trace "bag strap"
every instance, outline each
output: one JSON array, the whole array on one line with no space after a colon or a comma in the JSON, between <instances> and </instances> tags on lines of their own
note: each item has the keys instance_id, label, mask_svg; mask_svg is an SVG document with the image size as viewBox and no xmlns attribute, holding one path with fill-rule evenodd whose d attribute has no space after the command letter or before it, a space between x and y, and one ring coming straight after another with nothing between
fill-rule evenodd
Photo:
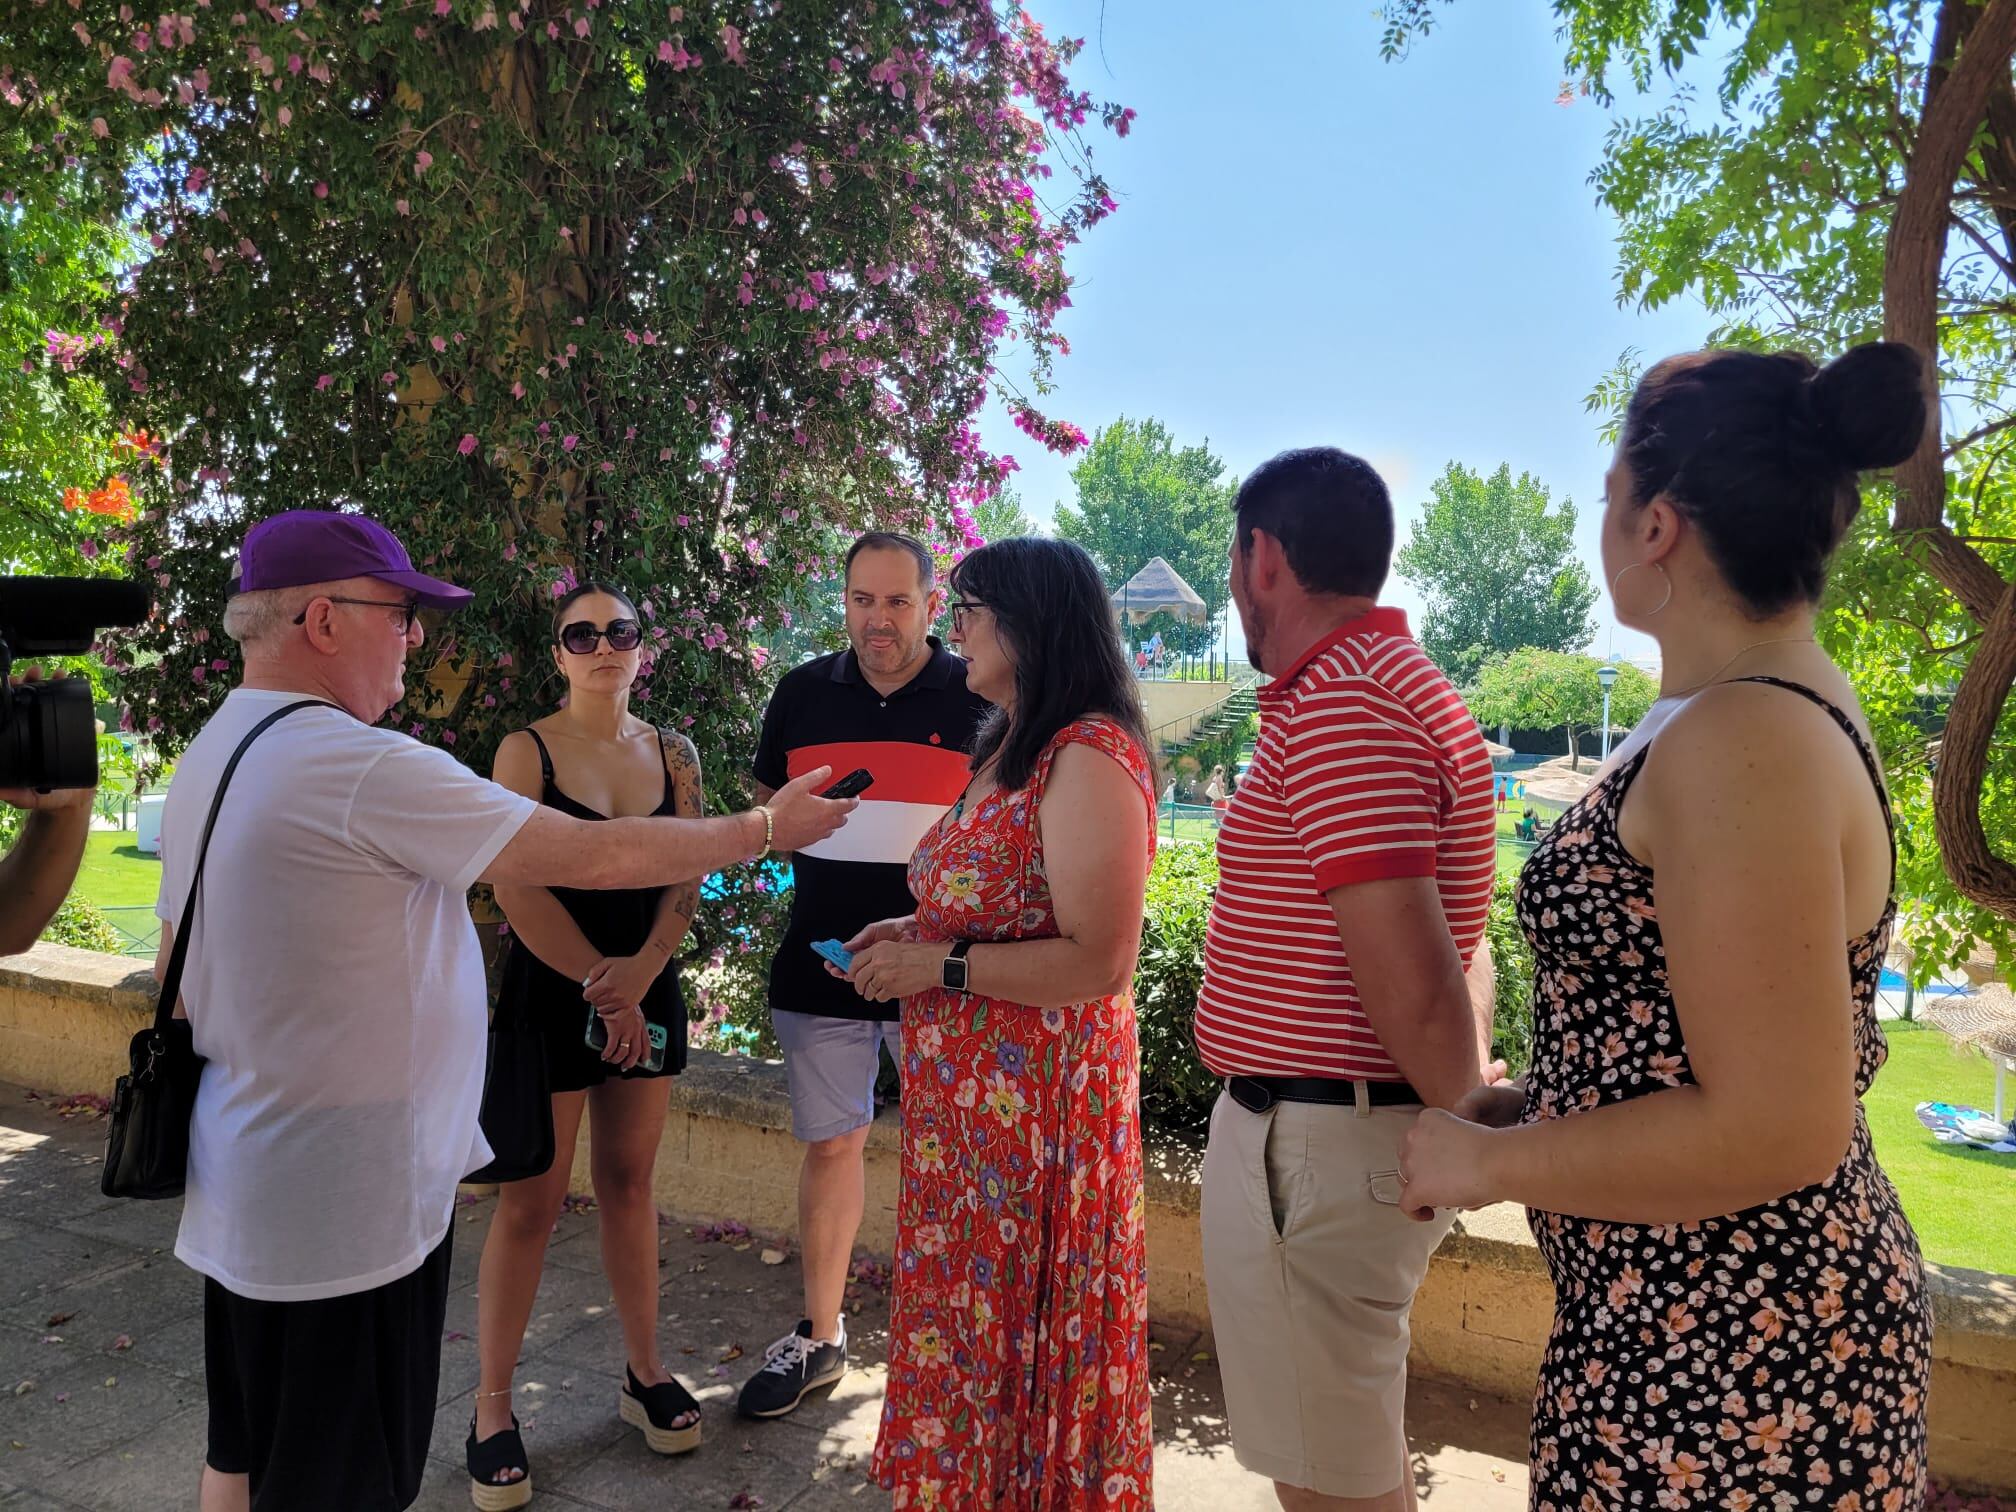
<instances>
[{"instance_id":1,"label":"bag strap","mask_svg":"<svg viewBox=\"0 0 2016 1512\"><path fill-rule=\"evenodd\" d=\"M305 699L288 704L265 717L244 737L225 766L217 784L199 848L185 906L179 918L169 960L161 985L154 1026L157 1035L164 1030L174 1014L193 928L193 921L208 847L226 790L243 756L256 739L278 721L304 708L338 706L319 699Z\"/></svg>"}]
</instances>

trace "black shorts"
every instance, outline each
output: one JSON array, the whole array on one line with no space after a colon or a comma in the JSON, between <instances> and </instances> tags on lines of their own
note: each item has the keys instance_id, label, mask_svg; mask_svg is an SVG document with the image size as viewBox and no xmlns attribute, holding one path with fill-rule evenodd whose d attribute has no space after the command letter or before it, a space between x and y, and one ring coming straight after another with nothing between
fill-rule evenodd
<instances>
[{"instance_id":1,"label":"black shorts","mask_svg":"<svg viewBox=\"0 0 2016 1512\"><path fill-rule=\"evenodd\" d=\"M204 1322L209 1421L207 1463L217 1472L250 1476L251 1512L402 1512L418 1497L435 1415L453 1229L416 1271L378 1288L330 1299L279 1303L243 1298L206 1279Z\"/></svg>"}]
</instances>

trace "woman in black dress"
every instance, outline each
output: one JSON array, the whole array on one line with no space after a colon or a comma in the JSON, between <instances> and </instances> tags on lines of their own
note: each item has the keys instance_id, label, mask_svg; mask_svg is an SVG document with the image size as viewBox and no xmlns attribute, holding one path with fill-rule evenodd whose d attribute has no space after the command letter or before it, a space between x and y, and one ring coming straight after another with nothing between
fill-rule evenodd
<instances>
[{"instance_id":1,"label":"woman in black dress","mask_svg":"<svg viewBox=\"0 0 2016 1512\"><path fill-rule=\"evenodd\" d=\"M1403 1151L1403 1199L1412 1209L1524 1202L1557 1292L1557 1313L1534 1404L1532 1505L1543 1512L1616 1507L1894 1512L1923 1502L1931 1320L1917 1241L1873 1152L1860 1100L1886 1056L1874 1002L1892 922L1895 855L1887 795L1853 687L1814 640L1827 560L1858 510L1857 471L1902 462L1926 437L1923 360L1908 346L1859 346L1819 371L1799 355L1712 351L1668 360L1648 371L1631 401L1607 489L1601 546L1619 620L1655 637L1662 653L1662 697L1583 798L1549 829L1522 873L1517 907L1537 957L1533 1065L1523 1083L1478 1090L1451 1112L1425 1111Z\"/></svg>"},{"instance_id":2,"label":"woman in black dress","mask_svg":"<svg viewBox=\"0 0 2016 1512\"><path fill-rule=\"evenodd\" d=\"M584 1107L592 1107L591 1167L600 1220L603 1259L629 1354L619 1410L658 1453L684 1453L701 1439L698 1404L664 1367L658 1343L658 1224L651 1175L666 1118L669 1078L686 1064L686 1017L673 962L699 898L697 882L665 889L590 891L499 886L496 897L512 928L497 1013L529 1012L543 1035L551 1081L556 1157L545 1176L504 1184L481 1261L478 1283L480 1381L468 1451L473 1501L487 1512L523 1506L532 1496L529 1466L511 1406L512 1377L541 1275L546 1242L563 1202ZM700 769L692 743L630 713L630 692L639 670L643 634L636 609L619 589L587 582L555 604L553 658L569 689L563 708L501 742L493 771L498 782L581 819L703 814ZM592 1015L599 1020L605 1047L597 1052L586 1041ZM649 1068L654 1028L664 1039L662 1067Z\"/></svg>"}]
</instances>

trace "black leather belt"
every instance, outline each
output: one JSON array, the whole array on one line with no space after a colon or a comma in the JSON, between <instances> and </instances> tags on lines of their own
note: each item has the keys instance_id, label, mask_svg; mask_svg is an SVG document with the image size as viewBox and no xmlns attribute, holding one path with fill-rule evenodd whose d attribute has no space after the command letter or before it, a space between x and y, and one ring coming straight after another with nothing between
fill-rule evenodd
<instances>
[{"instance_id":1,"label":"black leather belt","mask_svg":"<svg viewBox=\"0 0 2016 1512\"><path fill-rule=\"evenodd\" d=\"M1230 1076L1225 1081L1226 1092L1241 1107L1258 1114L1281 1102L1356 1106L1356 1086L1364 1085L1368 1103L1373 1106L1420 1105L1422 1100L1408 1082L1370 1081L1362 1083L1332 1078Z\"/></svg>"}]
</instances>

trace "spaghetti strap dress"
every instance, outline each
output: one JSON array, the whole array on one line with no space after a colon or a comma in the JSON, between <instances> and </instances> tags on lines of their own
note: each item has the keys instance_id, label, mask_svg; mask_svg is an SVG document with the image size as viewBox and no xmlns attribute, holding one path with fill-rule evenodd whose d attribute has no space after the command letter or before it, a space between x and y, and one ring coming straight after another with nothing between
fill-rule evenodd
<instances>
[{"instance_id":1,"label":"spaghetti strap dress","mask_svg":"<svg viewBox=\"0 0 2016 1512\"><path fill-rule=\"evenodd\" d=\"M581 984L542 962L514 930L502 972L498 1013L526 1012L542 1034L552 1092L582 1091L615 1076L634 1079L677 1074L687 1062L687 1019L675 962L668 962L639 1005L647 1022L668 1031L664 1069L649 1073L641 1065L629 1072L617 1072L584 1041L589 1010ZM593 947L604 956L629 956L641 950L654 924L664 888L584 890L555 887L550 890ZM580 820L606 821L608 817L569 796L557 786L549 751L536 729L525 729L538 748L542 772L542 803ZM669 817L676 813L674 787L661 733L659 743L664 779L663 798L650 817Z\"/></svg>"},{"instance_id":2,"label":"spaghetti strap dress","mask_svg":"<svg viewBox=\"0 0 2016 1512\"><path fill-rule=\"evenodd\" d=\"M1531 1506L1539 1512L1627 1508L1897 1512L1922 1506L1927 1475L1925 1410L1933 1327L1919 1248L1892 1185L1876 1161L1860 1101L1888 1054L1874 1006L1896 908L1893 896L1875 927L1847 943L1858 1096L1853 1134L1841 1164L1827 1180L1730 1216L1677 1224L1626 1224L1533 1210L1528 1217L1557 1291L1556 1316L1537 1388L1531 1432ZM1537 954L1534 1048L1523 1121L1558 1118L1694 1081L1667 977L1651 872L1620 841L1617 815L1647 756L1641 750L1595 784L1541 839L1517 886L1518 917ZM1876 757L1848 715L1812 689L1778 678L1747 678L1807 699L1827 711L1859 750L1891 832L1892 892L1897 868L1893 820Z\"/></svg>"}]
</instances>

